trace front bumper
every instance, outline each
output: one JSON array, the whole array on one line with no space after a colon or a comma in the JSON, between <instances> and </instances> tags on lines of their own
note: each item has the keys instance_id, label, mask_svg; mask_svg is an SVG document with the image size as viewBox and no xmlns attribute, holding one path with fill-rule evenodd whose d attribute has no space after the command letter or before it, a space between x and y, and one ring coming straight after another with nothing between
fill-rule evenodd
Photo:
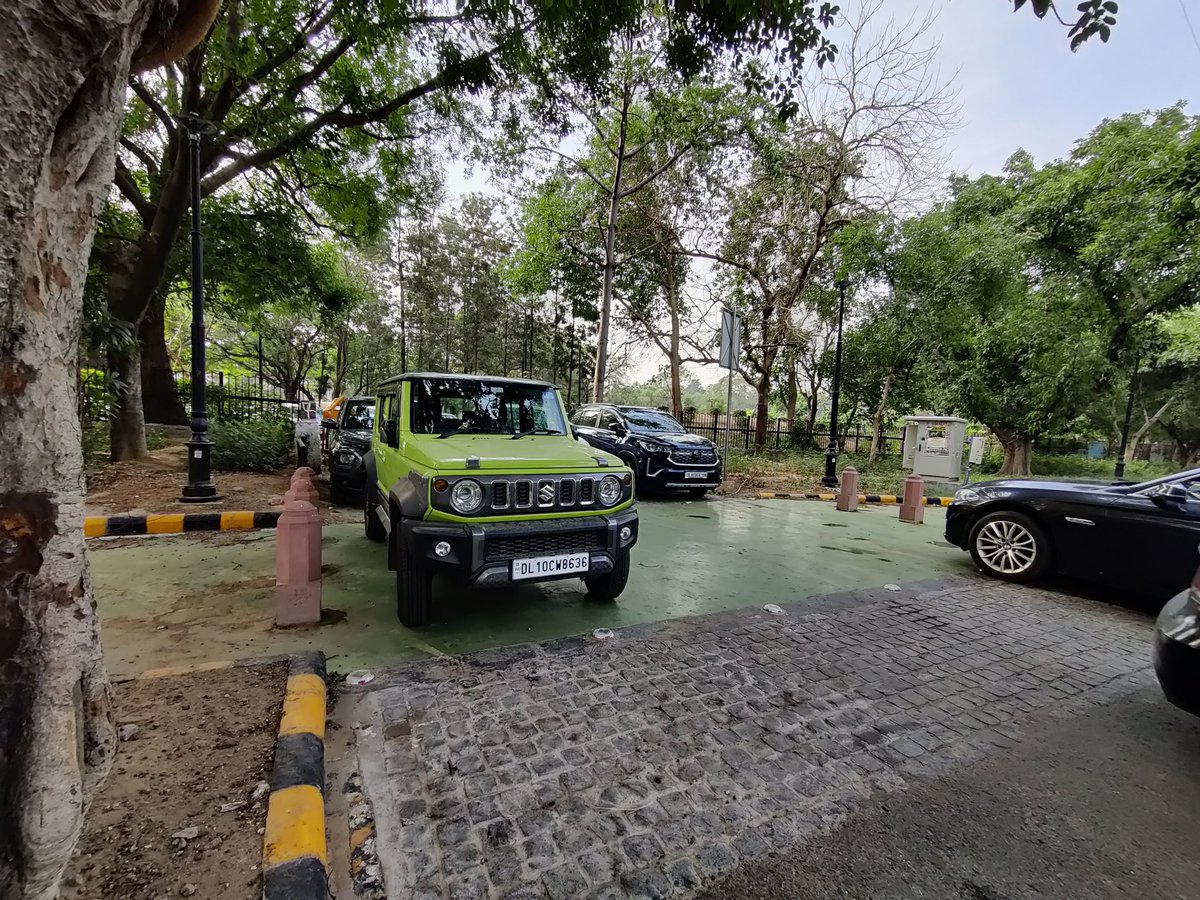
<instances>
[{"instance_id":1,"label":"front bumper","mask_svg":"<svg viewBox=\"0 0 1200 900\"><path fill-rule=\"evenodd\" d=\"M663 458L647 457L643 464L643 472L639 474L640 486L661 489L696 488L716 488L722 484L722 465L720 461L712 465L680 465Z\"/></svg>"},{"instance_id":2,"label":"front bumper","mask_svg":"<svg viewBox=\"0 0 1200 900\"><path fill-rule=\"evenodd\" d=\"M946 541L964 550L968 549L969 533L974 511L972 507L952 502L947 508L944 534Z\"/></svg>"},{"instance_id":3,"label":"front bumper","mask_svg":"<svg viewBox=\"0 0 1200 900\"><path fill-rule=\"evenodd\" d=\"M1195 715L1200 715L1200 600L1190 591L1184 591L1173 598L1165 605L1156 622L1153 656L1155 672L1166 698L1175 705Z\"/></svg>"},{"instance_id":4,"label":"front bumper","mask_svg":"<svg viewBox=\"0 0 1200 900\"><path fill-rule=\"evenodd\" d=\"M431 574L451 576L472 585L494 587L512 583L512 561L518 559L587 551L589 555L588 576L602 575L612 571L618 559L632 548L638 538L638 515L635 507L620 512L593 516L501 523L465 524L402 520L401 537ZM523 582L555 580L581 577L577 572L519 580ZM440 557L433 550L443 540L452 548L446 556ZM622 540L620 534L625 526L632 531L628 540Z\"/></svg>"}]
</instances>

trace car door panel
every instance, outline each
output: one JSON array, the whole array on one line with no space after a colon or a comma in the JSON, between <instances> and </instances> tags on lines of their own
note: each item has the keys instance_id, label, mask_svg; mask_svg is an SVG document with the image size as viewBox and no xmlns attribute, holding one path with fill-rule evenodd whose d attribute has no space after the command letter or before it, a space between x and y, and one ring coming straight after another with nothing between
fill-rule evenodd
<instances>
[{"instance_id":1,"label":"car door panel","mask_svg":"<svg viewBox=\"0 0 1200 900\"><path fill-rule=\"evenodd\" d=\"M1040 499L1031 504L1049 531L1054 548L1056 570L1065 575L1092 579L1102 571L1105 561L1099 537L1110 496L1098 493L1094 495L1060 495Z\"/></svg>"},{"instance_id":2,"label":"car door panel","mask_svg":"<svg viewBox=\"0 0 1200 900\"><path fill-rule=\"evenodd\" d=\"M1097 525L1102 552L1107 560L1103 571L1107 577L1166 597L1185 588L1200 563L1200 502L1191 500L1181 503L1159 505L1146 495L1116 495L1108 507L1104 520Z\"/></svg>"}]
</instances>

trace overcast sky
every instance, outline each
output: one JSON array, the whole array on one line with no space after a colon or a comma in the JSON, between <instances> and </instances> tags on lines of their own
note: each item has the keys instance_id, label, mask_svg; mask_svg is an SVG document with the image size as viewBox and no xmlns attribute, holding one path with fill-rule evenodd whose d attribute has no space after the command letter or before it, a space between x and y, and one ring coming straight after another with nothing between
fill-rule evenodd
<instances>
[{"instance_id":1,"label":"overcast sky","mask_svg":"<svg viewBox=\"0 0 1200 900\"><path fill-rule=\"evenodd\" d=\"M1072 54L1064 30L1057 22L1038 21L1028 8L1013 14L1011 0L896 0L898 7L935 10L938 16L933 32L942 34L938 58L944 76L958 88L962 125L947 141L947 155L953 170L975 175L998 170L1014 149L1027 149L1039 164L1067 155L1075 142L1104 120L1127 112L1162 108L1183 99L1194 114L1200 106L1200 49L1186 19L1185 7L1194 28L1200 28L1200 5L1194 0L1120 0L1118 23L1107 45L1094 38ZM1067 0L1062 7L1072 11L1075 4Z\"/></svg>"}]
</instances>

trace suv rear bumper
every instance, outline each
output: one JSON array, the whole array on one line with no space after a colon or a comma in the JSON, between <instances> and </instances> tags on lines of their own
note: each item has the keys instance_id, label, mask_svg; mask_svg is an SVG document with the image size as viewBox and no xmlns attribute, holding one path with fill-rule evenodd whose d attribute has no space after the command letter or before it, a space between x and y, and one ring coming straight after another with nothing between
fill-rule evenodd
<instances>
[{"instance_id":1,"label":"suv rear bumper","mask_svg":"<svg viewBox=\"0 0 1200 900\"><path fill-rule=\"evenodd\" d=\"M612 571L618 559L632 548L638 537L638 515L635 507L615 513L571 518L471 525L409 520L402 520L400 537L431 574L447 575L477 586L502 586L512 583L512 560L518 559L588 551L589 561L588 576L602 575ZM525 579L519 581L544 581L581 577L578 571ZM442 541L450 545L450 553L439 557L433 548ZM622 541L621 532L626 526L630 531L629 539Z\"/></svg>"}]
</instances>

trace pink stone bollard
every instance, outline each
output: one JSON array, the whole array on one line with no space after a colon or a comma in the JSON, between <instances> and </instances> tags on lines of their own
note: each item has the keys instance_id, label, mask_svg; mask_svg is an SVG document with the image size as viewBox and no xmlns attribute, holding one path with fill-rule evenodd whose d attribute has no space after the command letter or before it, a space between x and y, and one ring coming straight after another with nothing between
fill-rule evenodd
<instances>
[{"instance_id":1,"label":"pink stone bollard","mask_svg":"<svg viewBox=\"0 0 1200 900\"><path fill-rule=\"evenodd\" d=\"M321 618L321 520L314 505L302 500L294 500L285 504L276 527L276 592L275 619L277 627L319 623Z\"/></svg>"},{"instance_id":2,"label":"pink stone bollard","mask_svg":"<svg viewBox=\"0 0 1200 900\"><path fill-rule=\"evenodd\" d=\"M924 503L923 479L917 476L907 476L904 481L903 498L900 506L899 521L914 524L923 524Z\"/></svg>"},{"instance_id":3,"label":"pink stone bollard","mask_svg":"<svg viewBox=\"0 0 1200 900\"><path fill-rule=\"evenodd\" d=\"M313 479L313 470L308 467L299 467L291 478L289 489L285 494L285 501L298 500L309 502L315 506L319 503L319 495Z\"/></svg>"},{"instance_id":4,"label":"pink stone bollard","mask_svg":"<svg viewBox=\"0 0 1200 900\"><path fill-rule=\"evenodd\" d=\"M840 511L857 511L859 501L858 486L858 472L854 467L848 466L842 470L839 491L836 502L836 508Z\"/></svg>"}]
</instances>

